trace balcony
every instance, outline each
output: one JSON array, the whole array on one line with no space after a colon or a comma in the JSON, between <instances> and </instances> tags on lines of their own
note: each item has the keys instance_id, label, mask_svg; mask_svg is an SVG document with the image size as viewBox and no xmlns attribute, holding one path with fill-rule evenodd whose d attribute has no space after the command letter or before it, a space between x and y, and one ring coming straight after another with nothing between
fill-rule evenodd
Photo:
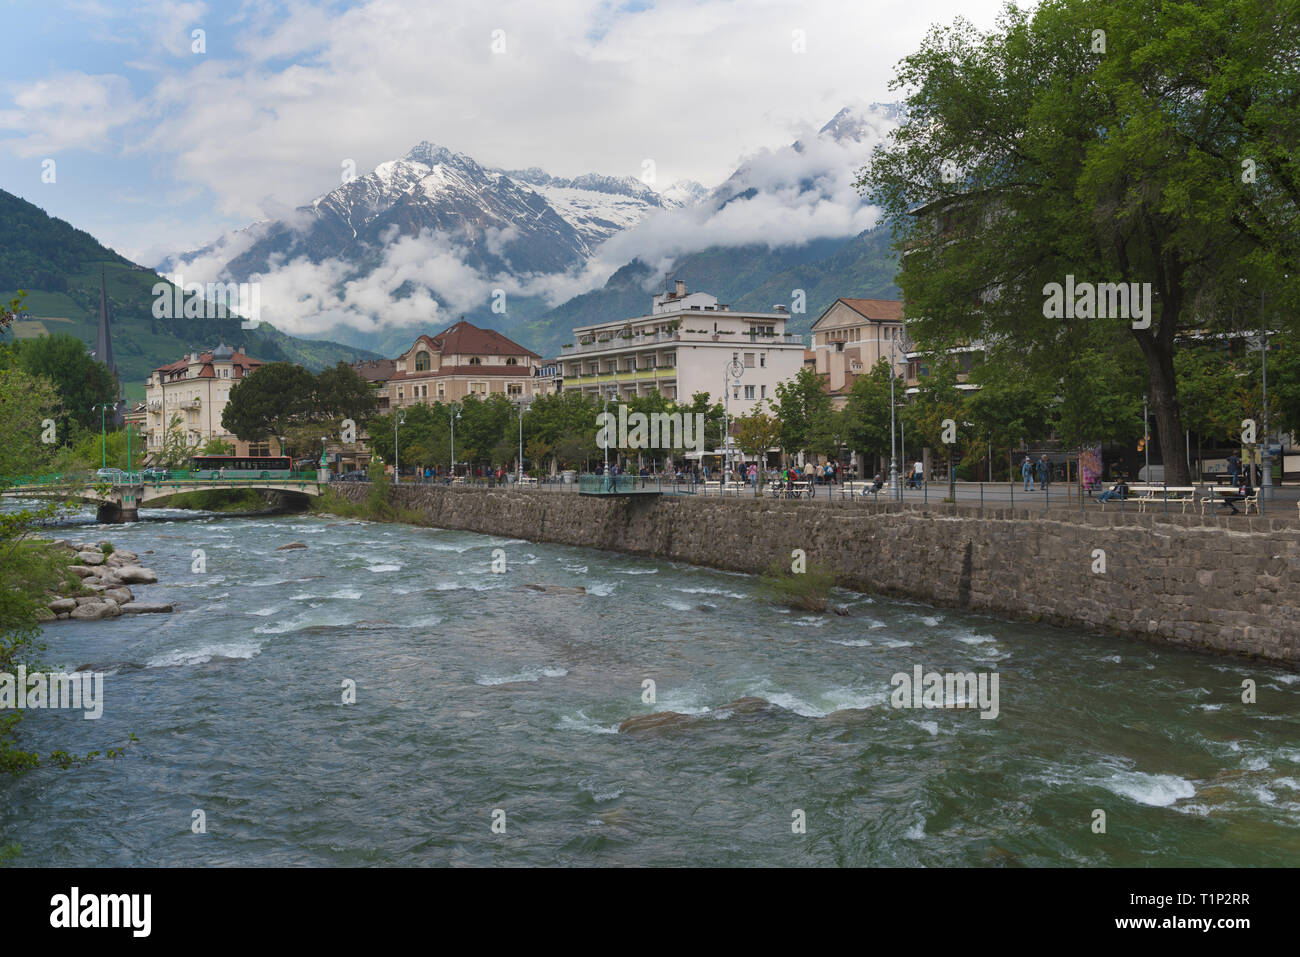
<instances>
[{"instance_id":1,"label":"balcony","mask_svg":"<svg viewBox=\"0 0 1300 957\"><path fill-rule=\"evenodd\" d=\"M564 383L566 387L585 387L609 384L619 384L643 381L676 380L676 367L661 367L654 369L566 377Z\"/></svg>"},{"instance_id":2,"label":"balcony","mask_svg":"<svg viewBox=\"0 0 1300 957\"><path fill-rule=\"evenodd\" d=\"M199 399L182 400L179 404L179 408L186 411L198 411L201 406L201 400Z\"/></svg>"}]
</instances>

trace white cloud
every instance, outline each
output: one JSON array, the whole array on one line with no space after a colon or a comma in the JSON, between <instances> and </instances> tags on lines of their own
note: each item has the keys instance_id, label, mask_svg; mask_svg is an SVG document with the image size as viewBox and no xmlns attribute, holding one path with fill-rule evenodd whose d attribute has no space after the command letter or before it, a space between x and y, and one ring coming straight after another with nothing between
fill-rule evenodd
<instances>
[{"instance_id":1,"label":"white cloud","mask_svg":"<svg viewBox=\"0 0 1300 957\"><path fill-rule=\"evenodd\" d=\"M8 86L14 109L0 110L0 130L19 131L3 140L17 155L26 157L50 155L63 150L78 148L101 152L117 149L112 137L114 132L125 127L142 115L143 107L133 98L126 80L118 75L93 75L72 72Z\"/></svg>"}]
</instances>

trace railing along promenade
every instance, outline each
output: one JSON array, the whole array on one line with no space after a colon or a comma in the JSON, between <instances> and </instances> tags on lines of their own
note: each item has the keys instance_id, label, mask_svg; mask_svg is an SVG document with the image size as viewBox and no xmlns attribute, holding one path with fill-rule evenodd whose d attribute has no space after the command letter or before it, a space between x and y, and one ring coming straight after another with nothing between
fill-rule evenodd
<instances>
[{"instance_id":1,"label":"railing along promenade","mask_svg":"<svg viewBox=\"0 0 1300 957\"><path fill-rule=\"evenodd\" d=\"M644 492L665 497L685 496L745 500L764 500L848 508L862 503L944 509L952 505L1055 511L1104 511L1110 514L1216 515L1231 518L1246 511L1232 512L1229 505L1216 503L1213 509L1183 502L1180 493L1158 487L1140 503L1136 498L1114 499L1103 506L1096 500L1097 491L1082 490L1076 485L1048 484L1046 488L1025 491L1021 482L929 482L893 491L887 483L876 491L872 483L859 480L843 482L764 483L758 487L748 482L693 481L689 476L679 480L675 475L619 475L612 478L599 473L578 475L568 483L559 478L527 479L521 485L511 476L503 483L487 477L459 477L453 482L444 477L425 479L403 477L402 486L448 486L464 490L502 488L525 494L571 494L625 496ZM1272 498L1259 497L1259 515L1296 519L1300 513L1300 486L1274 486ZM1196 486L1199 495L1211 497L1216 486L1202 483Z\"/></svg>"}]
</instances>

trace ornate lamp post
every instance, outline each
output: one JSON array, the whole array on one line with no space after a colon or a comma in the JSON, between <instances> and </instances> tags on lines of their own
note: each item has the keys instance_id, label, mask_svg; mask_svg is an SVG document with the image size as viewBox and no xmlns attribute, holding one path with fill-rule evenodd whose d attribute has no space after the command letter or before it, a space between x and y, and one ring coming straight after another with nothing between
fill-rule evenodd
<instances>
[{"instance_id":1,"label":"ornate lamp post","mask_svg":"<svg viewBox=\"0 0 1300 957\"><path fill-rule=\"evenodd\" d=\"M451 467L450 480L455 478L454 432L455 428L455 422L461 418L459 407L452 405L450 408L449 418L451 433L450 445L451 453Z\"/></svg>"},{"instance_id":2,"label":"ornate lamp post","mask_svg":"<svg viewBox=\"0 0 1300 957\"><path fill-rule=\"evenodd\" d=\"M107 409L111 407L109 404L101 403L92 406L92 411L98 408L101 412L101 468L106 468L106 421L105 417Z\"/></svg>"},{"instance_id":3,"label":"ornate lamp post","mask_svg":"<svg viewBox=\"0 0 1300 957\"><path fill-rule=\"evenodd\" d=\"M521 395L519 405L519 453L517 467L517 484L521 481L522 477L523 451L522 440L522 429L523 415L528 410L528 406Z\"/></svg>"},{"instance_id":4,"label":"ornate lamp post","mask_svg":"<svg viewBox=\"0 0 1300 957\"><path fill-rule=\"evenodd\" d=\"M404 409L399 409L395 415L394 426L394 477L393 484L399 484L399 479L398 426L405 423L406 414Z\"/></svg>"},{"instance_id":5,"label":"ornate lamp post","mask_svg":"<svg viewBox=\"0 0 1300 957\"><path fill-rule=\"evenodd\" d=\"M732 359L724 366L724 395L723 474L722 479L724 483L729 479L731 463L731 450L729 416L729 407L730 389L728 385L728 379L732 379L732 384L738 389L744 369L743 363L739 362L738 353L733 353Z\"/></svg>"}]
</instances>

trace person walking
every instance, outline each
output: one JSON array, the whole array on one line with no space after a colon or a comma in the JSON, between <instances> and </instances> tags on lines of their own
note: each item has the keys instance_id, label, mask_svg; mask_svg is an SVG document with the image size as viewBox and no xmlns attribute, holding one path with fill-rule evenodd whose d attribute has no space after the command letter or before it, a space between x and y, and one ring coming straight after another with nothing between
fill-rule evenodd
<instances>
[{"instance_id":1,"label":"person walking","mask_svg":"<svg viewBox=\"0 0 1300 957\"><path fill-rule=\"evenodd\" d=\"M1030 459L1027 454L1022 461L1021 470L1024 481L1024 491L1033 491L1033 467Z\"/></svg>"},{"instance_id":2,"label":"person walking","mask_svg":"<svg viewBox=\"0 0 1300 957\"><path fill-rule=\"evenodd\" d=\"M1046 454L1043 454L1037 464L1037 468L1039 483L1039 490L1046 490L1048 483L1050 469L1050 465Z\"/></svg>"},{"instance_id":3,"label":"person walking","mask_svg":"<svg viewBox=\"0 0 1300 957\"><path fill-rule=\"evenodd\" d=\"M1228 458L1227 463L1231 477L1231 485L1238 485L1238 481L1241 470L1242 461L1240 456L1235 452Z\"/></svg>"}]
</instances>

